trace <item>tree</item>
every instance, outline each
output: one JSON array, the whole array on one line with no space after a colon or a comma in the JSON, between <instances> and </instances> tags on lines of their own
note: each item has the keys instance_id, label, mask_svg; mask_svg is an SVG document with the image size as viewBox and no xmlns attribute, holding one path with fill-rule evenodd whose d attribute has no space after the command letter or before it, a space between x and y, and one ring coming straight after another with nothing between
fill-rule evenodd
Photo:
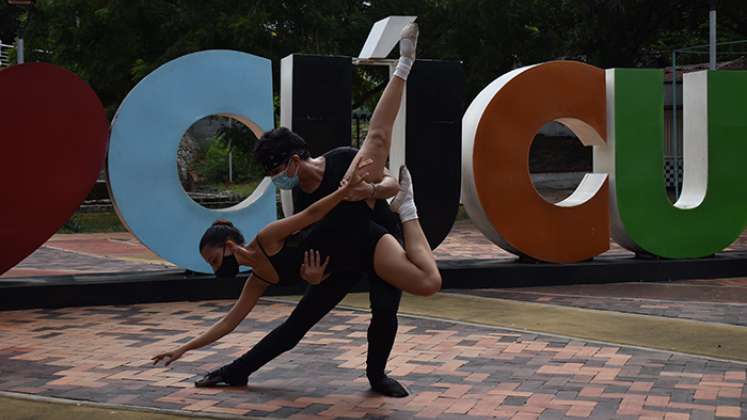
<instances>
[{"instance_id":1,"label":"tree","mask_svg":"<svg viewBox=\"0 0 747 420\"><path fill-rule=\"evenodd\" d=\"M356 56L373 23L388 15L416 14L423 29L419 51L419 57L460 60L464 61L467 87L466 98L472 98L489 82L514 67L560 58L579 59L601 67L667 66L672 49L707 41L708 0L487 0L212 0L208 2L196 0L38 0L28 29L31 46L35 51L28 59L48 61L68 68L80 75L94 87L111 116L125 95L139 80L162 64L179 56L204 49L223 48L249 52L272 59L276 92L278 88L279 60L290 53L303 53ZM721 40L747 38L747 11L742 0L719 0ZM380 85L386 74L365 68L356 78L357 90L354 97L360 99ZM0 8L0 22L7 22L17 18L3 2ZM2 31L14 31L3 24Z\"/></svg>"},{"instance_id":2,"label":"tree","mask_svg":"<svg viewBox=\"0 0 747 420\"><path fill-rule=\"evenodd\" d=\"M5 0L0 5L0 40L6 44L12 44L17 36L20 25L19 19L22 13L22 9L18 7L9 5Z\"/></svg>"}]
</instances>

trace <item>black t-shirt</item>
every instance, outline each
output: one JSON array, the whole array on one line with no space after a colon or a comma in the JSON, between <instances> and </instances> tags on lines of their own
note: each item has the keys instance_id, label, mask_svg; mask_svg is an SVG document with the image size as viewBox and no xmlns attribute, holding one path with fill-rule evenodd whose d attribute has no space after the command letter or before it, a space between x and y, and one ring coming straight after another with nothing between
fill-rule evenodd
<instances>
[{"instance_id":1,"label":"black t-shirt","mask_svg":"<svg viewBox=\"0 0 747 420\"><path fill-rule=\"evenodd\" d=\"M306 193L298 187L293 188L294 213L302 211L315 202L329 194L333 193L339 186L339 184L357 153L358 149L351 147L338 147L324 154L325 160L325 171L319 186L316 190L310 193ZM401 227L398 216L390 210L386 200L377 200L372 220L379 224L386 229L397 238L401 239ZM354 204L359 205L366 205L364 200ZM334 210L326 217L334 217Z\"/></svg>"},{"instance_id":2,"label":"black t-shirt","mask_svg":"<svg viewBox=\"0 0 747 420\"><path fill-rule=\"evenodd\" d=\"M322 177L319 187L314 191L310 193L306 193L299 187L295 187L293 191L294 213L299 213L315 202L336 191L340 183L351 163L357 153L357 149L350 147L338 147L324 154L325 160L325 171Z\"/></svg>"}]
</instances>

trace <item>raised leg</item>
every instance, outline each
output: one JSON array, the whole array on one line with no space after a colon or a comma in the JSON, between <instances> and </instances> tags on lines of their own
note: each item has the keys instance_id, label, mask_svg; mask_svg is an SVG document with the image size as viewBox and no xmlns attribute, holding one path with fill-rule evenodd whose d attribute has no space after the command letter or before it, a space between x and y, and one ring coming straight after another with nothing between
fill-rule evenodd
<instances>
[{"instance_id":1,"label":"raised leg","mask_svg":"<svg viewBox=\"0 0 747 420\"><path fill-rule=\"evenodd\" d=\"M372 182L377 182L382 179L387 160L390 152L391 139L394 122L399 111L408 74L414 61L418 34L418 28L416 24L410 24L403 29L400 38L400 58L393 77L389 81L372 114L367 135L358 154L351 164L345 177L348 177L361 159L369 158L374 161L369 167L367 181Z\"/></svg>"},{"instance_id":2,"label":"raised leg","mask_svg":"<svg viewBox=\"0 0 747 420\"><path fill-rule=\"evenodd\" d=\"M441 287L442 280L429 245L417 218L403 224L406 245L404 250L391 235L386 235L377 243L374 259L374 267L377 274L385 281L405 291L416 295L429 296L439 291Z\"/></svg>"},{"instance_id":3,"label":"raised leg","mask_svg":"<svg viewBox=\"0 0 747 420\"><path fill-rule=\"evenodd\" d=\"M431 295L437 292L441 287L442 280L429 244L419 222L415 203L411 176L407 168L402 167L400 171L400 192L391 203L392 210L398 212L402 223L405 245L404 250L391 235L386 235L380 239L375 248L374 261L374 267L376 272L382 279L399 288L408 292L419 295Z\"/></svg>"}]
</instances>

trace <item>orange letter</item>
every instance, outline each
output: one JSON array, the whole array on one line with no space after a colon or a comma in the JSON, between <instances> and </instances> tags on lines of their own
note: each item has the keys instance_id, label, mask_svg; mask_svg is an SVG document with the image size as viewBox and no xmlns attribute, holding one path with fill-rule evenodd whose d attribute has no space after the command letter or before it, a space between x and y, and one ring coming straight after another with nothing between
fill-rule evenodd
<instances>
[{"instance_id":1,"label":"orange letter","mask_svg":"<svg viewBox=\"0 0 747 420\"><path fill-rule=\"evenodd\" d=\"M548 203L534 190L529 171L529 152L535 135L544 124L550 121L558 121L569 127L585 145L603 145L606 137L606 112L605 71L579 62L558 61L513 70L492 82L473 101L463 117L463 155L462 184L464 205L469 215L483 233L496 244L514 253L547 262L567 263L587 260L609 249L608 188L607 174L587 174L572 196L557 204Z\"/></svg>"}]
</instances>

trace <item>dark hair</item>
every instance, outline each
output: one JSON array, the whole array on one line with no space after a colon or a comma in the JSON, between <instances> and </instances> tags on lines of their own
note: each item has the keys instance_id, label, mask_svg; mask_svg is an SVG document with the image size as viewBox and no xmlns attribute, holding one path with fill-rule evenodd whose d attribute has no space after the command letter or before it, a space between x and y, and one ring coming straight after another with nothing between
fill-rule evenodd
<instances>
[{"instance_id":1,"label":"dark hair","mask_svg":"<svg viewBox=\"0 0 747 420\"><path fill-rule=\"evenodd\" d=\"M303 160L310 158L307 144L303 138L285 127L280 127L266 132L258 139L254 149L254 155L256 160L262 165L266 172L269 172L278 166L286 163L293 154L297 154Z\"/></svg>"},{"instance_id":2,"label":"dark hair","mask_svg":"<svg viewBox=\"0 0 747 420\"><path fill-rule=\"evenodd\" d=\"M199 244L199 249L200 251L206 247L218 246L222 247L228 239L232 240L238 244L242 244L246 241L241 233L229 220L219 219L214 222L205 232L202 237Z\"/></svg>"}]
</instances>

